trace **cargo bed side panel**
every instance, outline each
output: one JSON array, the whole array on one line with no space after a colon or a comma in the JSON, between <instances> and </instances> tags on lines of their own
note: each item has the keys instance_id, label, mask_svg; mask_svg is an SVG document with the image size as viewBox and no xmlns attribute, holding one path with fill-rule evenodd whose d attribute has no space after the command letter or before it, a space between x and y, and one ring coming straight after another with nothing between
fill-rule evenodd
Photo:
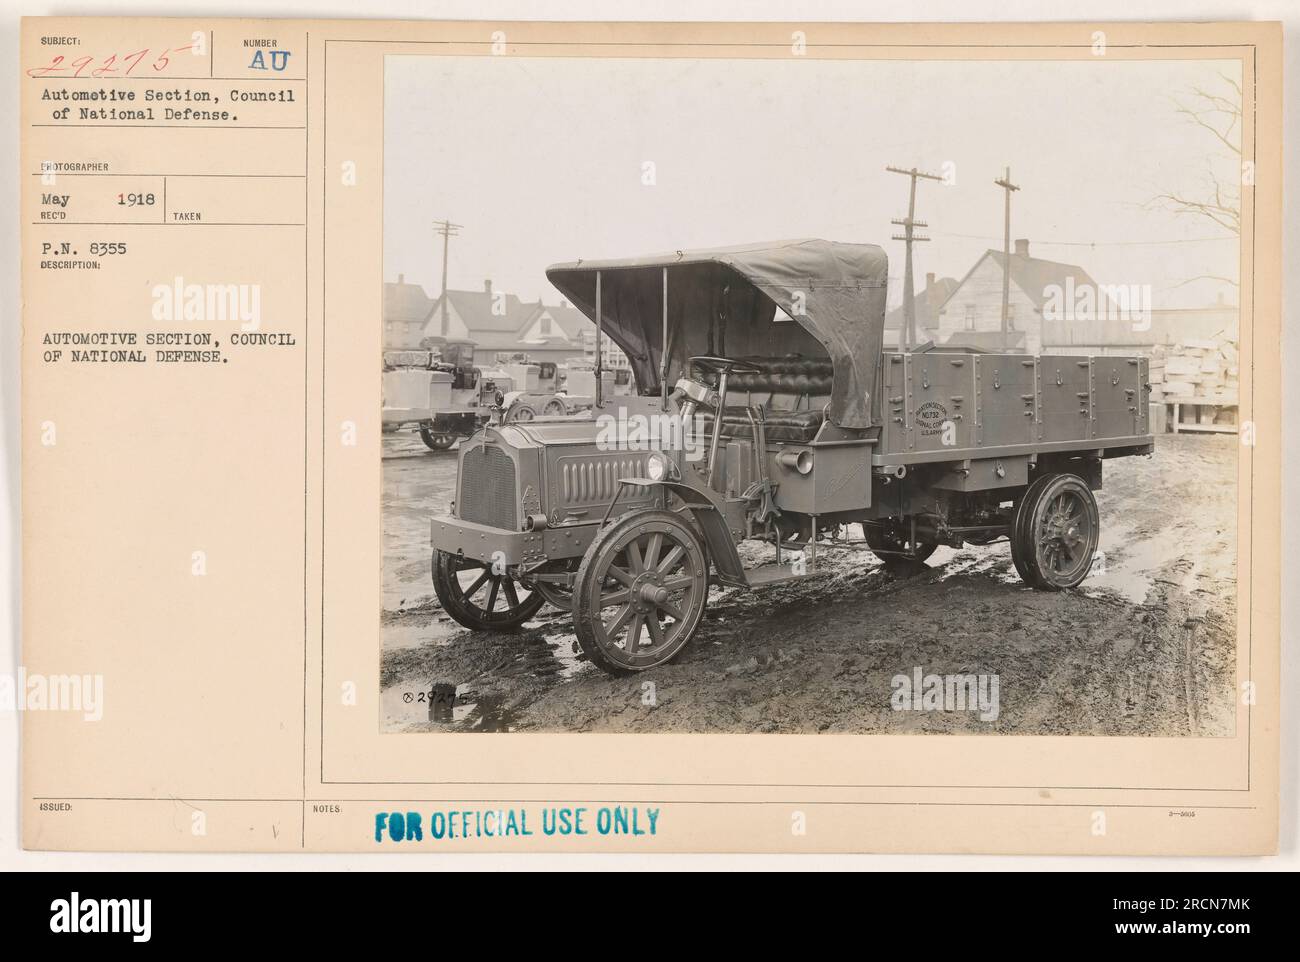
<instances>
[{"instance_id":1,"label":"cargo bed side panel","mask_svg":"<svg viewBox=\"0 0 1300 962\"><path fill-rule=\"evenodd\" d=\"M1037 440L1035 381L1035 360L1023 355L984 355L976 357L977 446L984 447L1030 443Z\"/></svg>"},{"instance_id":2,"label":"cargo bed side panel","mask_svg":"<svg viewBox=\"0 0 1300 962\"><path fill-rule=\"evenodd\" d=\"M1068 355L1041 355L1039 359L1039 406L1041 414L1040 441L1057 441L1087 439L1093 436L1091 424L1091 363L1088 358Z\"/></svg>"}]
</instances>

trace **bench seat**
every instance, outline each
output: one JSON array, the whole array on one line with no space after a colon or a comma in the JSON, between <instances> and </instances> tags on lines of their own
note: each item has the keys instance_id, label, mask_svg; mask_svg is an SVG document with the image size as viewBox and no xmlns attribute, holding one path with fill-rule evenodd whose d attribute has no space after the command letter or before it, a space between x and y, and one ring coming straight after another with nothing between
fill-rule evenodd
<instances>
[{"instance_id":1,"label":"bench seat","mask_svg":"<svg viewBox=\"0 0 1300 962\"><path fill-rule=\"evenodd\" d=\"M767 441L807 443L814 439L824 420L823 410L786 411L775 410L766 412L764 418L764 434ZM754 433L746 408L728 406L723 414L722 437L753 439ZM708 431L712 431L712 417L707 417Z\"/></svg>"},{"instance_id":2,"label":"bench seat","mask_svg":"<svg viewBox=\"0 0 1300 962\"><path fill-rule=\"evenodd\" d=\"M752 439L754 434L746 407L755 407L763 410L766 439L771 442L807 443L813 440L824 421L824 410L830 399L832 380L832 365L829 359L806 358L796 354L777 357L745 357L737 359L760 369L758 373L733 373L728 380L728 404L722 415L722 437ZM716 376L708 376L706 381L716 388ZM712 431L712 416L707 416L708 431Z\"/></svg>"}]
</instances>

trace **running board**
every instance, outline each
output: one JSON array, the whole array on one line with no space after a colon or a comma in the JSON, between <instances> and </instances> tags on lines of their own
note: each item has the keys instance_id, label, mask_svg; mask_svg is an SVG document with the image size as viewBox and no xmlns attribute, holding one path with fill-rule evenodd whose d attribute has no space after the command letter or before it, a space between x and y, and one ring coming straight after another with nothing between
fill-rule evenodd
<instances>
[{"instance_id":1,"label":"running board","mask_svg":"<svg viewBox=\"0 0 1300 962\"><path fill-rule=\"evenodd\" d=\"M811 566L803 573L794 573L793 566L787 563L778 564L770 563L745 571L748 586L752 588L758 588L806 580L827 574L828 572Z\"/></svg>"}]
</instances>

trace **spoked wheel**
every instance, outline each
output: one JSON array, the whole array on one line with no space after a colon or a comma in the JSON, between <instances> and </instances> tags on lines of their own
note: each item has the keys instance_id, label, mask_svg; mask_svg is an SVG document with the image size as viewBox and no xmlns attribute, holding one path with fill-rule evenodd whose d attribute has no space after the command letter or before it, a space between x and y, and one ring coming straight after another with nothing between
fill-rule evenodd
<instances>
[{"instance_id":1,"label":"spoked wheel","mask_svg":"<svg viewBox=\"0 0 1300 962\"><path fill-rule=\"evenodd\" d=\"M900 524L876 524L864 523L862 527L869 549L891 570L903 570L921 564L933 553L938 545L921 543L909 544L907 526Z\"/></svg>"},{"instance_id":2,"label":"spoked wheel","mask_svg":"<svg viewBox=\"0 0 1300 962\"><path fill-rule=\"evenodd\" d=\"M572 612L573 588L556 583L534 578L532 582L534 588L542 595L546 602L563 611ZM575 557L562 562L553 562L537 574L543 574L561 572L575 572L582 559Z\"/></svg>"},{"instance_id":3,"label":"spoked wheel","mask_svg":"<svg viewBox=\"0 0 1300 962\"><path fill-rule=\"evenodd\" d=\"M597 534L579 566L575 589L574 618L577 640L588 659L611 675L647 670L670 661L686 646L702 619L708 594L708 574L705 550L699 535L683 517L665 509L627 513Z\"/></svg>"},{"instance_id":4,"label":"spoked wheel","mask_svg":"<svg viewBox=\"0 0 1300 962\"><path fill-rule=\"evenodd\" d=\"M513 405L508 411L505 419L507 423L515 423L532 421L536 419L537 415L535 408L528 404L523 402Z\"/></svg>"},{"instance_id":5,"label":"spoked wheel","mask_svg":"<svg viewBox=\"0 0 1300 962\"><path fill-rule=\"evenodd\" d=\"M541 608L545 601L541 593L524 586L507 573L497 575L489 564L439 550L433 556L433 575L435 592L445 611L457 622L467 628L478 631L509 631L518 628Z\"/></svg>"},{"instance_id":6,"label":"spoked wheel","mask_svg":"<svg viewBox=\"0 0 1300 962\"><path fill-rule=\"evenodd\" d=\"M1086 481L1077 475L1062 473L1043 476L1031 484L1017 505L1012 526L1012 558L1018 573L1027 584L1040 589L1059 590L1076 586L1088 576L1099 541L1099 514L1095 499Z\"/></svg>"},{"instance_id":7,"label":"spoked wheel","mask_svg":"<svg viewBox=\"0 0 1300 962\"><path fill-rule=\"evenodd\" d=\"M546 402L543 411L544 415L549 417L554 416L567 416L568 412L565 402L556 396Z\"/></svg>"},{"instance_id":8,"label":"spoked wheel","mask_svg":"<svg viewBox=\"0 0 1300 962\"><path fill-rule=\"evenodd\" d=\"M450 448L455 442L455 437L447 434L436 433L424 426L420 426L419 431L422 440L430 449L437 450L445 450Z\"/></svg>"}]
</instances>

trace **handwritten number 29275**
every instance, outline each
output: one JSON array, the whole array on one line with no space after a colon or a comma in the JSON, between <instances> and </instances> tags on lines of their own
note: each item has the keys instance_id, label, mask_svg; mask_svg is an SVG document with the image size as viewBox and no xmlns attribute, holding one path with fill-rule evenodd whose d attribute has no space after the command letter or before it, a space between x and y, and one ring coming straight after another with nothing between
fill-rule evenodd
<instances>
[{"instance_id":1,"label":"handwritten number 29275","mask_svg":"<svg viewBox=\"0 0 1300 962\"><path fill-rule=\"evenodd\" d=\"M90 55L70 60L63 55L56 55L44 66L31 68L26 71L28 76L34 78L56 75L79 77L85 75L93 77L131 76L133 72L153 51L148 47L123 56L114 53L101 60ZM166 48L155 55L150 65L155 72L162 72L170 63L170 55L193 49L194 43L182 47Z\"/></svg>"}]
</instances>

